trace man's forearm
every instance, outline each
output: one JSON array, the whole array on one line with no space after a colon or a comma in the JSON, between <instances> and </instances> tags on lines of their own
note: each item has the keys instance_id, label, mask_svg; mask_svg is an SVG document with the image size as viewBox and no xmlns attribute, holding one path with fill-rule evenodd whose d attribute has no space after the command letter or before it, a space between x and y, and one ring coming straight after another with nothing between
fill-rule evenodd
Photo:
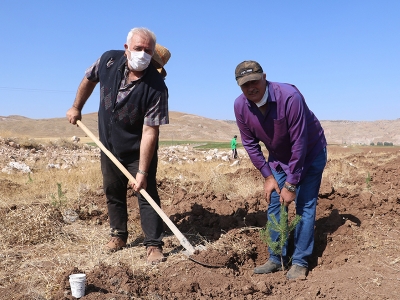
<instances>
[{"instance_id":1,"label":"man's forearm","mask_svg":"<svg viewBox=\"0 0 400 300\"><path fill-rule=\"evenodd\" d=\"M146 172L148 172L150 165L152 159L154 154L158 138L159 130L159 126L148 126L144 125L143 129L143 133L141 142L140 151L139 170Z\"/></svg>"},{"instance_id":2,"label":"man's forearm","mask_svg":"<svg viewBox=\"0 0 400 300\"><path fill-rule=\"evenodd\" d=\"M85 77L84 77L81 82L78 88L76 96L73 105L76 109L81 110L89 97L92 93L94 89L98 82L94 82L90 81Z\"/></svg>"}]
</instances>

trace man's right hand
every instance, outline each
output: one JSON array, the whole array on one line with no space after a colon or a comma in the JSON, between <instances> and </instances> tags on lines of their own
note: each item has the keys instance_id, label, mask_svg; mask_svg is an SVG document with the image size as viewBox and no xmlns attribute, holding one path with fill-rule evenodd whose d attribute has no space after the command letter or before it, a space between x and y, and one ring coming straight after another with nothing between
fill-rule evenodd
<instances>
[{"instance_id":1,"label":"man's right hand","mask_svg":"<svg viewBox=\"0 0 400 300\"><path fill-rule=\"evenodd\" d=\"M273 175L271 175L265 178L264 187L264 191L266 200L269 205L271 201L271 195L274 190L279 194L281 193L281 191L278 184Z\"/></svg>"},{"instance_id":2,"label":"man's right hand","mask_svg":"<svg viewBox=\"0 0 400 300\"><path fill-rule=\"evenodd\" d=\"M82 116L81 115L81 110L73 106L68 110L66 114L67 118L70 123L75 125L78 120L81 120Z\"/></svg>"}]
</instances>

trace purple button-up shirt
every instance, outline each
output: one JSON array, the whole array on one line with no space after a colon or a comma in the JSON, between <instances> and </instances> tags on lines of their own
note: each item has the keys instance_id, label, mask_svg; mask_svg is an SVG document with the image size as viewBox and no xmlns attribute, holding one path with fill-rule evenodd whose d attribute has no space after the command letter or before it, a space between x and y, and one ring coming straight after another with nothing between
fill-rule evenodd
<instances>
[{"instance_id":1,"label":"purple button-up shirt","mask_svg":"<svg viewBox=\"0 0 400 300\"><path fill-rule=\"evenodd\" d=\"M271 168L278 171L283 170L287 175L286 181L292 184L298 184L315 158L323 148L327 145L323 130L318 119L307 106L304 98L298 89L293 85L283 83L269 82L267 86L268 90L267 109L264 116L257 106L242 94L235 100L234 109L236 119L241 135L242 143L248 153L251 160L254 165L262 174L265 177L272 175ZM269 153L267 162L261 150L260 141L264 143Z\"/></svg>"}]
</instances>

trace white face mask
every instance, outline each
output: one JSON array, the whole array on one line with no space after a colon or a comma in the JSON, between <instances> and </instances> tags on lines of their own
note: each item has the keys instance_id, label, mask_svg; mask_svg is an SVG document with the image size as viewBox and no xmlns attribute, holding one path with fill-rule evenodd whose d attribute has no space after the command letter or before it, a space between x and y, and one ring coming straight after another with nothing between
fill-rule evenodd
<instances>
[{"instance_id":1,"label":"white face mask","mask_svg":"<svg viewBox=\"0 0 400 300\"><path fill-rule=\"evenodd\" d=\"M150 63L152 56L143 51L132 51L128 49L127 49L130 53L131 58L129 59L128 60L129 64L135 72L136 71L142 71L147 68Z\"/></svg>"}]
</instances>

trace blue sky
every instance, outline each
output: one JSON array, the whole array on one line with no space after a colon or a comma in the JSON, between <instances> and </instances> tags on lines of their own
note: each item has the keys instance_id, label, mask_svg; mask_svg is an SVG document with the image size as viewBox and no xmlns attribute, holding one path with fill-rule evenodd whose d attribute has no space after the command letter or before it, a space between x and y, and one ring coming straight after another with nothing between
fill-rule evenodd
<instances>
[{"instance_id":1,"label":"blue sky","mask_svg":"<svg viewBox=\"0 0 400 300\"><path fill-rule=\"evenodd\" d=\"M166 67L168 74L166 81L170 93L169 110L194 114L213 119L234 120L233 101L241 92L234 78L234 69L242 60L256 60L261 64L269 80L292 83L298 87L305 97L308 105L320 120L343 120L362 121L391 120L399 118L400 108L400 1L351 0L255 1L133 1L77 0L63 1L51 0L21 1L3 0L0 5L1 66L0 77L0 116L19 115L35 119L63 117L74 100L76 90L87 68L106 50L123 48L128 31L134 27L147 27L156 33L158 42L170 49L172 56ZM97 112L99 93L97 87L83 109L83 113Z\"/></svg>"}]
</instances>

